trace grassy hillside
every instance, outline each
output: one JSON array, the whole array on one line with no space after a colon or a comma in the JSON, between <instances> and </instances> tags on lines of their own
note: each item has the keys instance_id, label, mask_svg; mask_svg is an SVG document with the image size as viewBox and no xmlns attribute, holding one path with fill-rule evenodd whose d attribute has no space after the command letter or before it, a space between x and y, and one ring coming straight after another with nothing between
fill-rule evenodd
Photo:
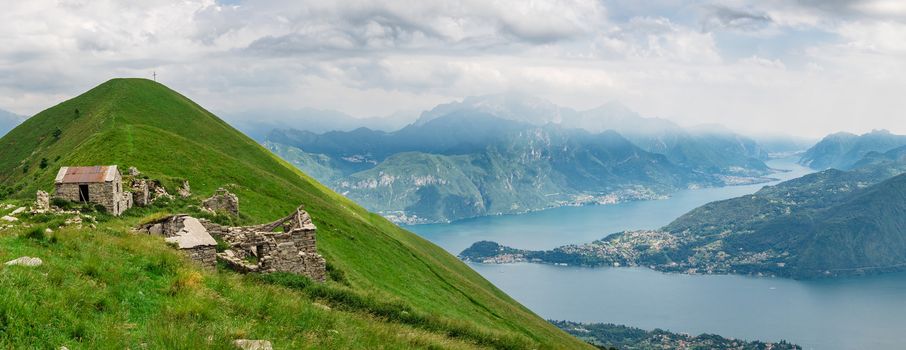
<instances>
[{"instance_id":1,"label":"grassy hillside","mask_svg":"<svg viewBox=\"0 0 906 350\"><path fill-rule=\"evenodd\" d=\"M30 198L36 189L51 190L55 172L63 165L117 164L122 167L135 166L151 177L165 179L172 186L187 178L197 199L211 194L216 188L230 184L240 198L245 222L262 222L278 218L303 203L318 226L318 250L330 264L345 275L345 288L373 299L402 303L414 313L430 315L441 325L455 324L463 327L428 327L426 337L443 338L464 346L520 344L540 348L582 348L586 345L562 332L519 305L457 259L436 246L333 193L185 97L157 83L140 79L113 79L81 95L39 113L0 139L0 183L16 198ZM66 268L56 269L56 264L69 265L68 259L102 259L97 268L111 273L122 289L145 289L140 283L166 283L180 280L179 273L157 279L118 265L156 258L147 254L166 254L161 243L133 242L150 239L121 234L127 225L141 220L140 214L138 218L109 221L104 227L113 238L103 231L61 232L63 244L79 244L78 236L95 245L110 245L111 256L95 257L91 249L49 250L62 255L49 261L47 269L65 276ZM253 319L287 322L289 330L308 331L301 319L310 313L325 314L304 304L306 291L264 288L252 280L223 272L205 276L200 291L214 307L233 300L251 299L246 303L263 303L263 298L286 299L273 305L258 305ZM374 313L344 312L330 317L353 333L362 324L363 340L371 335L372 342L357 343L354 336L347 345L367 347L386 336L391 347L427 346L398 340L408 326ZM64 296L49 292L49 301L39 304L5 306L4 316L24 318L29 307L39 314L53 314L53 303L65 303ZM158 302L145 306L142 311L153 316L179 306L164 294ZM21 330L5 340L8 344L32 344L26 340L39 330ZM4 248L3 259L19 251L40 255L39 245L21 243L23 248ZM265 328L255 334L258 338L287 338L286 329ZM462 329L478 330L492 339L512 339L500 342L475 340L482 337L464 336ZM142 328L168 326L145 323L165 320L124 316ZM211 312L231 322L241 323L234 313ZM122 298L106 284L101 286L114 295L107 300L114 303ZM122 310L116 307L99 309L100 317L108 317L105 310ZM190 335L205 335L196 328L188 328ZM6 276L3 283L15 283L14 276ZM224 335L219 328L212 330L218 338ZM182 261L176 271L188 269ZM228 285L218 289L221 280ZM284 305L298 314L280 308ZM208 306L197 306L202 313Z\"/></svg>"}]
</instances>

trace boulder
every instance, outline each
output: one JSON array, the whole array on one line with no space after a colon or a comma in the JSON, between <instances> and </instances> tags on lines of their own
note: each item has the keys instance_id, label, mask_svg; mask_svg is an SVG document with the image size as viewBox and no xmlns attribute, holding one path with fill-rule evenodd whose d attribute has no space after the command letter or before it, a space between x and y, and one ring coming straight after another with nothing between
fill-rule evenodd
<instances>
[{"instance_id":1,"label":"boulder","mask_svg":"<svg viewBox=\"0 0 906 350\"><path fill-rule=\"evenodd\" d=\"M27 267L39 266L43 264L43 262L40 258L24 256L19 258L9 261L4 264L7 266L29 266Z\"/></svg>"},{"instance_id":2,"label":"boulder","mask_svg":"<svg viewBox=\"0 0 906 350\"><path fill-rule=\"evenodd\" d=\"M14 222L19 220L15 217L7 215L8 216L4 216L1 218L0 219L1 220L9 222Z\"/></svg>"},{"instance_id":3,"label":"boulder","mask_svg":"<svg viewBox=\"0 0 906 350\"><path fill-rule=\"evenodd\" d=\"M186 179L183 183L182 187L178 189L178 192L177 192L180 197L186 198L191 196L191 191L189 183L188 179L187 181Z\"/></svg>"},{"instance_id":4,"label":"boulder","mask_svg":"<svg viewBox=\"0 0 906 350\"><path fill-rule=\"evenodd\" d=\"M270 341L266 340L254 340L242 339L238 339L233 342L237 349L248 350L272 350L273 347Z\"/></svg>"},{"instance_id":5,"label":"boulder","mask_svg":"<svg viewBox=\"0 0 906 350\"><path fill-rule=\"evenodd\" d=\"M224 212L233 215L239 215L239 200L236 195L223 188L219 188L215 192L213 196L207 199L202 202L202 207L215 212Z\"/></svg>"}]
</instances>

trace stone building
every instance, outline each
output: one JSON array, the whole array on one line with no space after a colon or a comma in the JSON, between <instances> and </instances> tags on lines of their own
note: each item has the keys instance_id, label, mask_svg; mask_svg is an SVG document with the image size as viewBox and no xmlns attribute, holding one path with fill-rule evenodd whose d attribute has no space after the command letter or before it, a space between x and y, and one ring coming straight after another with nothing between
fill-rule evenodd
<instances>
[{"instance_id":1,"label":"stone building","mask_svg":"<svg viewBox=\"0 0 906 350\"><path fill-rule=\"evenodd\" d=\"M112 215L118 216L132 206L132 195L123 191L122 177L115 165L109 166L62 167L56 175L54 197L75 202L95 203L101 205Z\"/></svg>"},{"instance_id":2,"label":"stone building","mask_svg":"<svg viewBox=\"0 0 906 350\"><path fill-rule=\"evenodd\" d=\"M205 220L183 215L170 216L145 224L138 228L139 232L163 235L169 241L177 244L180 250L205 267L212 267L215 257L239 272L287 272L301 274L317 281L324 281L326 277L326 263L322 256L317 253L315 236L316 228L307 212L300 207L288 216L267 224L253 226L235 227L224 226ZM216 241L213 237L221 239L227 246L223 252L215 253Z\"/></svg>"}]
</instances>

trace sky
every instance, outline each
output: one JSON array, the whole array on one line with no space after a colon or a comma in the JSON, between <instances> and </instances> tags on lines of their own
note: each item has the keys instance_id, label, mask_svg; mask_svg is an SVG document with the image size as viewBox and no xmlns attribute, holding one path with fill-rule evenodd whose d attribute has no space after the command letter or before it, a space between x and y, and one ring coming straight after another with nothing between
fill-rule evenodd
<instances>
[{"instance_id":1,"label":"sky","mask_svg":"<svg viewBox=\"0 0 906 350\"><path fill-rule=\"evenodd\" d=\"M837 131L863 132L882 128L906 135L906 0L727 0L723 1L635 0L316 1L238 0L125 1L83 0L1 0L4 11L0 12L0 108L24 115L33 114L115 77L147 77L156 71L158 80L217 112L313 108L338 110L360 118L423 109L469 96L509 92L529 93L575 109L587 109L616 100L647 116L664 117L685 125L716 123L744 132L775 132L814 137Z\"/></svg>"}]
</instances>

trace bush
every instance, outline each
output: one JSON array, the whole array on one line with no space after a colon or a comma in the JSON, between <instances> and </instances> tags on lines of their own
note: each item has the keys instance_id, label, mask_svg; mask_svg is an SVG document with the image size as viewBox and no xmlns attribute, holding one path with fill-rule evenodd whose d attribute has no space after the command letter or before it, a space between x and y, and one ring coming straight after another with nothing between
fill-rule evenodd
<instances>
[{"instance_id":1,"label":"bush","mask_svg":"<svg viewBox=\"0 0 906 350\"><path fill-rule=\"evenodd\" d=\"M345 273L334 265L327 261L326 266L327 277L331 280L348 286L348 282L346 279Z\"/></svg>"},{"instance_id":2,"label":"bush","mask_svg":"<svg viewBox=\"0 0 906 350\"><path fill-rule=\"evenodd\" d=\"M24 238L39 241L44 241L46 238L45 228L42 225L33 227L25 233Z\"/></svg>"}]
</instances>

